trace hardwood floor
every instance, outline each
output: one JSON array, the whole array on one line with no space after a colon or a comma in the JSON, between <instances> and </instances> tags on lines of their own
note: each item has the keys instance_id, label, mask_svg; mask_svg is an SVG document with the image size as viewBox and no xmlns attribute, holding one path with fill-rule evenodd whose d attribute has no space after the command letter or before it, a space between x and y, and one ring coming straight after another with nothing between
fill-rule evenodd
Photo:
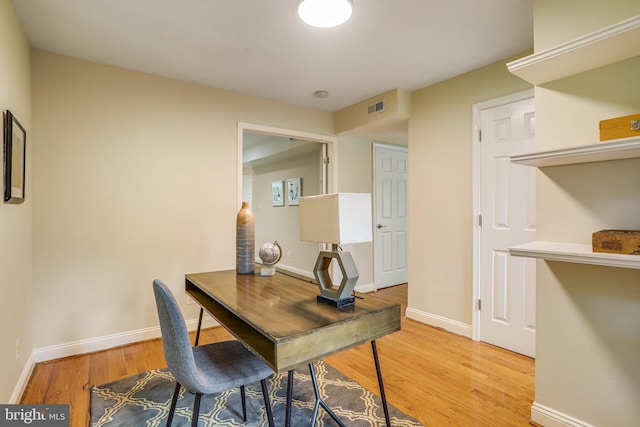
<instances>
[{"instance_id":1,"label":"hardwood floor","mask_svg":"<svg viewBox=\"0 0 640 427\"><path fill-rule=\"evenodd\" d=\"M414 417L427 426L529 426L530 406L534 398L534 360L487 344L477 342L407 319L402 320L402 330L377 341L379 355L388 401L397 408ZM89 421L89 387L122 378L152 369L166 367L160 340L151 340L99 352L50 361L37 364L21 403L70 403L71 426L87 426ZM378 395L378 389L370 343L329 357L324 360ZM402 303L406 308L407 286L401 285L376 292L379 297ZM211 342L232 338L222 327L204 330L200 342Z\"/></svg>"}]
</instances>

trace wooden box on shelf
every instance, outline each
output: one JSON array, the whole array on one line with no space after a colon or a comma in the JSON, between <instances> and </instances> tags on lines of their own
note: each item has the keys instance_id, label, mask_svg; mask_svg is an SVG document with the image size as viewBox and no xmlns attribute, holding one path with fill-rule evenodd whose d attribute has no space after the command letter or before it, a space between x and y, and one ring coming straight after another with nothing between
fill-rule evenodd
<instances>
[{"instance_id":1,"label":"wooden box on shelf","mask_svg":"<svg viewBox=\"0 0 640 427\"><path fill-rule=\"evenodd\" d=\"M635 255L640 255L640 231L634 230L602 230L592 234L592 246L594 252L601 252Z\"/></svg>"},{"instance_id":2,"label":"wooden box on shelf","mask_svg":"<svg viewBox=\"0 0 640 427\"><path fill-rule=\"evenodd\" d=\"M605 141L615 139L637 136L640 136L640 114L635 114L599 121L600 137L600 141Z\"/></svg>"}]
</instances>

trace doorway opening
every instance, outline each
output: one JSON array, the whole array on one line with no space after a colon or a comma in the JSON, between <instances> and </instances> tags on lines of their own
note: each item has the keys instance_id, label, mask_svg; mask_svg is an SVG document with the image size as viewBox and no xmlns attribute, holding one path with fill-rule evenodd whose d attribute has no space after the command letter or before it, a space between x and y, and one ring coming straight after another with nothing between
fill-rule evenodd
<instances>
[{"instance_id":1,"label":"doorway opening","mask_svg":"<svg viewBox=\"0 0 640 427\"><path fill-rule=\"evenodd\" d=\"M334 138L322 135L277 128L241 123L238 128L239 163L238 168L238 207L244 201L249 203L255 218L255 253L257 254L262 244L277 241L282 249L282 256L277 268L312 278L312 270L320 247L316 243L299 241L299 215L297 203L289 198L287 192L287 184L294 184L302 191L296 197L323 194L331 191L334 182L332 166ZM281 192L278 199L277 192Z\"/></svg>"}]
</instances>

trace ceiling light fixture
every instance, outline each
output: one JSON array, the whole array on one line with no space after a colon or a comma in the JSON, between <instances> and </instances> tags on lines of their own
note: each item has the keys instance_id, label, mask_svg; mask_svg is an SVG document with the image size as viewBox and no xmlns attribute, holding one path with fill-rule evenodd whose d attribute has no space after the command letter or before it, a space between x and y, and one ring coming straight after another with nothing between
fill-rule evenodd
<instances>
[{"instance_id":1,"label":"ceiling light fixture","mask_svg":"<svg viewBox=\"0 0 640 427\"><path fill-rule=\"evenodd\" d=\"M340 25L347 21L351 16L353 9L353 4L352 0L299 0L297 7L299 17L309 25L321 28L328 28Z\"/></svg>"}]
</instances>

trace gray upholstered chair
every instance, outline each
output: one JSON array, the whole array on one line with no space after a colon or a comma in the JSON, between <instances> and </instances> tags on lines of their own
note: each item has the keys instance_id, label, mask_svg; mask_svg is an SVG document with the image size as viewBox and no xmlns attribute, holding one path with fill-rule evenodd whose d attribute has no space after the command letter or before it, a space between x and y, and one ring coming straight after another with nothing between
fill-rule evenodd
<instances>
[{"instance_id":1,"label":"gray upholstered chair","mask_svg":"<svg viewBox=\"0 0 640 427\"><path fill-rule=\"evenodd\" d=\"M273 427L273 418L267 390L266 378L273 374L272 369L263 361L253 354L237 341L227 341L192 347L184 319L175 298L167 286L158 280L154 280L153 287L160 323L165 358L170 371L177 381L166 426L171 425L181 386L194 393L194 404L192 418L192 426L197 426L198 421L200 401L203 394L213 394L237 387L241 387L241 392L244 420L246 423L246 407L244 385L260 381L262 389L269 426Z\"/></svg>"}]
</instances>

